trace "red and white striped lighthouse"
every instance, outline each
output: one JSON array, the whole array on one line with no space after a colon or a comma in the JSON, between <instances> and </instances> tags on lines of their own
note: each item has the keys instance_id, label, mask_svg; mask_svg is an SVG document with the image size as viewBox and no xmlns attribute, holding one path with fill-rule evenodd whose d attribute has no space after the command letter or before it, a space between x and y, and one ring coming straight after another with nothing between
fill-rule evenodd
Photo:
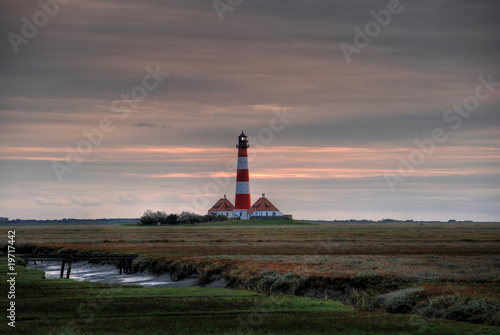
<instances>
[{"instance_id":1,"label":"red and white striped lighthouse","mask_svg":"<svg viewBox=\"0 0 500 335\"><path fill-rule=\"evenodd\" d=\"M251 200L249 186L249 179L248 158L247 149L249 146L247 137L242 130L242 132L238 139L238 145L235 145L238 149L237 177L236 178L236 189L234 215L246 220L248 216L247 210L251 207Z\"/></svg>"}]
</instances>

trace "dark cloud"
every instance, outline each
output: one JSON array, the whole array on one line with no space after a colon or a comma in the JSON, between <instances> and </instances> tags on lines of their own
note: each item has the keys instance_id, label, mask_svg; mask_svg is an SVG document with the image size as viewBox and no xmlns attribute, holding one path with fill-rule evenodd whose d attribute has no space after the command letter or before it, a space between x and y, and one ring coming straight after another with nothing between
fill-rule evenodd
<instances>
[{"instance_id":1,"label":"dark cloud","mask_svg":"<svg viewBox=\"0 0 500 335\"><path fill-rule=\"evenodd\" d=\"M169 129L173 127L171 125L167 125L163 123L159 124L160 123L139 122L139 123L132 124L131 127L138 128L164 128Z\"/></svg>"},{"instance_id":2,"label":"dark cloud","mask_svg":"<svg viewBox=\"0 0 500 335\"><path fill-rule=\"evenodd\" d=\"M434 127L449 127L442 120L444 111L474 92L478 76L492 74L496 82L500 80L499 3L494 0L438 0L400 1L404 9L358 54L352 54L352 64L347 63L339 46L341 42L353 44L355 25L362 28L373 19L371 12L385 9L389 1L266 0L244 1L220 21L211 1L117 0L72 1L59 7L59 12L15 53L7 37L10 32L21 34L23 16L32 21L33 15L41 10L38 2L7 0L0 3L0 146L1 175L5 191L14 194L6 207L12 214L24 198L33 199L34 215L48 216L42 206L62 208L58 203L94 209L81 215L107 216L106 212L99 212L88 184L104 192L118 185L127 185L121 194L109 193L109 207L120 214L127 204L142 206L149 201L159 206L167 200L179 204L192 196L193 187L208 182L199 176L187 183L183 178L143 179L137 176L190 173L205 173L222 169L228 159L225 153L205 155L194 162L192 157L134 152L134 157L117 155L116 150L133 147L232 148L235 135L243 129L253 137L269 126L275 108L286 107L298 116L266 147L375 147L402 148L403 153L414 148L413 140L427 138ZM482 213L498 218L498 211L486 198L498 200L500 195L487 187L499 175L485 174L475 184L460 173L460 169L496 169L500 163L486 154L477 159L470 148L498 148L499 111L497 91L456 131L449 131L450 140L442 148L457 147L466 156L462 159L455 157L436 166L454 177L448 180L417 176L400 189L400 199L388 193L388 188L378 179L332 178L323 183L316 180L296 180L299 187L282 185L280 181L256 181L255 186L276 185L276 197L294 205L294 189L303 189L305 195L296 198L306 202L318 191L325 206L341 202L332 212L341 208L372 213L383 207L384 212L411 210L438 214L440 205L447 213L456 209L441 189L462 183L474 184L468 197L465 191L457 201L470 213ZM103 118L110 118L115 127L72 174L66 184L57 185L49 159L64 159L66 147L75 147L84 137L84 131L95 129ZM111 103L143 84L147 66L157 66L171 74L122 120L111 109ZM44 147L54 151L33 152L31 159L14 156L15 148ZM266 164L282 168L283 158L266 157ZM309 164L310 168L335 164L326 159ZM138 196L137 186L147 182L147 192ZM398 164L396 154L386 166L390 169ZM367 206L350 204L362 196ZM367 167L356 160L349 168ZM338 185L344 187L341 193L332 192ZM379 166L372 156L367 164ZM27 184L20 193L18 183ZM435 167L430 159L425 167ZM380 160L389 158L382 151ZM371 193L363 194L364 190L372 187ZM167 194L155 194L158 188Z\"/></svg>"}]
</instances>

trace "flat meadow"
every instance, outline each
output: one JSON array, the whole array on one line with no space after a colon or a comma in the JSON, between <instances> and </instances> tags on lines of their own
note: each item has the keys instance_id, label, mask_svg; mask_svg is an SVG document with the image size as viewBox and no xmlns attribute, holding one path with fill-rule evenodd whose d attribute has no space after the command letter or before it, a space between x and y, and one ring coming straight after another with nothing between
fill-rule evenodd
<instances>
[{"instance_id":1,"label":"flat meadow","mask_svg":"<svg viewBox=\"0 0 500 335\"><path fill-rule=\"evenodd\" d=\"M312 276L341 277L357 275L370 275L391 276L406 275L439 280L490 281L500 277L500 225L496 224L322 224L312 225L250 225L218 226L108 226L20 227L17 232L17 243L57 249L109 252L136 253L151 259L237 266L259 271L266 270Z\"/></svg>"},{"instance_id":2,"label":"flat meadow","mask_svg":"<svg viewBox=\"0 0 500 335\"><path fill-rule=\"evenodd\" d=\"M16 230L16 245L22 253L41 254L67 253L80 254L133 253L138 254L132 265L135 272L170 273L176 279L197 277L200 286L216 282L222 283L233 292L245 292L272 297L281 295L305 297L338 302L352 310L343 310L343 320L351 320L344 315L356 315L360 320L369 315L391 318L390 326L380 333L396 328L411 334L433 334L432 325L439 320L448 319L447 324L439 333L461 334L461 326L483 332L500 334L500 223L458 223L440 224L432 223L314 224L298 221L282 222L235 222L212 224L167 226L25 226L8 228ZM426 320L426 327L410 327L404 315L411 316L412 320ZM250 328L256 333L281 333L261 326ZM346 325L342 333L375 333L353 327L351 332ZM328 329L324 324L310 333L328 333ZM335 319L340 328L342 321L332 314L324 317ZM301 309L300 316L308 313L306 307ZM223 324L223 329L231 329L228 324ZM312 329L316 329L313 321L309 321ZM408 325L403 328L396 320ZM328 313L326 309L317 313Z\"/></svg>"}]
</instances>

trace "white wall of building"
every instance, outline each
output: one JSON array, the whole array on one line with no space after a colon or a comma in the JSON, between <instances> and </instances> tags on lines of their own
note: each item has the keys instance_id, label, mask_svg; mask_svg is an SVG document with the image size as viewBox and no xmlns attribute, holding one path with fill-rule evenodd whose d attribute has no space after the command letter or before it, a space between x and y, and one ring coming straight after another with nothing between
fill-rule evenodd
<instances>
[{"instance_id":1,"label":"white wall of building","mask_svg":"<svg viewBox=\"0 0 500 335\"><path fill-rule=\"evenodd\" d=\"M256 211L251 215L256 216L266 217L271 217L284 216L284 214L279 211Z\"/></svg>"}]
</instances>

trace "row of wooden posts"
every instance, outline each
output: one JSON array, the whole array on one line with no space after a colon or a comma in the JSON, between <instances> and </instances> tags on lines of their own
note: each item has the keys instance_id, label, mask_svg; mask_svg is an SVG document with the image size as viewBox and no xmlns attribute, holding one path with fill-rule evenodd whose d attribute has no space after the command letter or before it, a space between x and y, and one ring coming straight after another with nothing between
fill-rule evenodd
<instances>
[{"instance_id":1,"label":"row of wooden posts","mask_svg":"<svg viewBox=\"0 0 500 335\"><path fill-rule=\"evenodd\" d=\"M68 264L66 275L66 278L69 280L73 262L80 261L93 261L114 260L118 260L118 266L120 275L123 273L128 274L132 273L132 263L133 259L137 257L137 255L120 255L98 256L70 256L23 256L26 265L29 261L33 261L36 265L36 261L62 261L61 266L60 274L60 278L64 278L64 273L66 264Z\"/></svg>"}]
</instances>

